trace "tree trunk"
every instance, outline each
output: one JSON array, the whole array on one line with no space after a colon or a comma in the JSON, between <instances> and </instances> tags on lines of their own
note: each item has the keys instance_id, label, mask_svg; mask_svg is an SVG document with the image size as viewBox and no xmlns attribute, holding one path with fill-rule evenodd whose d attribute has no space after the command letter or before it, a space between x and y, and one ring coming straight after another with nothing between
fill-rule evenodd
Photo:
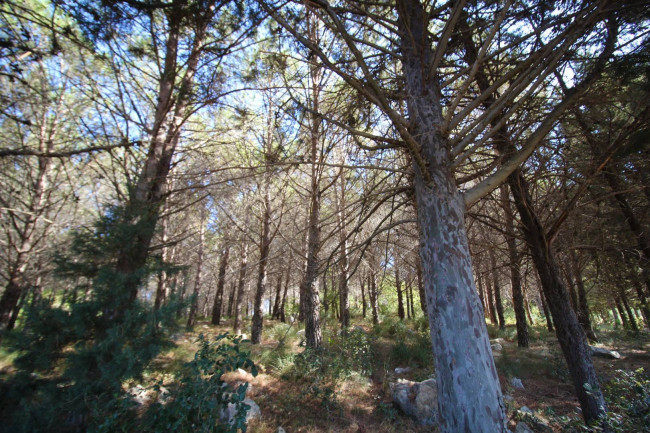
<instances>
[{"instance_id":1,"label":"tree trunk","mask_svg":"<svg viewBox=\"0 0 650 433\"><path fill-rule=\"evenodd\" d=\"M399 275L399 270L397 265L395 262L395 281L398 300L398 316L401 321L403 321L405 317L403 295L401 288L401 281Z\"/></svg>"},{"instance_id":2,"label":"tree trunk","mask_svg":"<svg viewBox=\"0 0 650 433\"><path fill-rule=\"evenodd\" d=\"M198 306L198 298L200 293L202 280L201 276L203 261L203 255L205 235L205 229L204 214L201 217L199 232L199 241L197 255L197 263L195 279L190 309L187 322L187 328L191 330L195 323L195 317ZM202 214L206 211L202 210Z\"/></svg>"},{"instance_id":3,"label":"tree trunk","mask_svg":"<svg viewBox=\"0 0 650 433\"><path fill-rule=\"evenodd\" d=\"M186 69L175 93L179 50L179 37L182 31L181 14L177 11L170 10L168 14L169 26L163 72L160 80L150 144L143 168L125 210L124 223L133 226L135 235L126 241L117 256L116 270L124 276L125 300L115 315L120 316L126 307L136 299L138 290L142 282L138 271L144 267L147 260L151 243L159 215L160 205L165 200L167 179L171 168L172 159L180 136L181 127L186 117L186 112L206 33L207 26L210 21L211 9L206 7L204 16L197 20L194 39L185 63Z\"/></svg>"},{"instance_id":4,"label":"tree trunk","mask_svg":"<svg viewBox=\"0 0 650 433\"><path fill-rule=\"evenodd\" d=\"M571 263L576 284L578 297L577 302L578 307L577 311L578 319L588 339L597 343L598 340L591 323L591 315L586 297L586 291L582 274L582 270L580 260L575 251L576 250L570 249Z\"/></svg>"},{"instance_id":5,"label":"tree trunk","mask_svg":"<svg viewBox=\"0 0 650 433\"><path fill-rule=\"evenodd\" d=\"M366 316L366 306L365 285L365 277L361 275L360 280L361 297L362 305L362 316L365 320Z\"/></svg>"},{"instance_id":6,"label":"tree trunk","mask_svg":"<svg viewBox=\"0 0 650 433\"><path fill-rule=\"evenodd\" d=\"M475 432L505 432L505 409L481 305L472 276L472 267L464 220L465 205L450 170L451 164L446 141L435 126L443 124L436 78L428 76L433 55L427 27L430 22L418 0L402 0L397 3L401 58L404 77L411 136L418 137L420 148L417 160L425 161L426 167L414 162L414 182L420 231L420 253L436 371L438 394L439 424L442 432L470 431Z\"/></svg>"},{"instance_id":7,"label":"tree trunk","mask_svg":"<svg viewBox=\"0 0 650 433\"><path fill-rule=\"evenodd\" d=\"M416 265L417 279L418 289L420 301L420 305L421 309L425 316L427 315L426 296L424 290L424 285L422 279L422 270L421 261L419 255L416 259Z\"/></svg>"},{"instance_id":8,"label":"tree trunk","mask_svg":"<svg viewBox=\"0 0 650 433\"><path fill-rule=\"evenodd\" d=\"M489 314L489 318L492 325L498 325L497 316L496 310L494 302L494 295L490 278L485 277L485 283L487 291L487 299L489 307L488 310Z\"/></svg>"},{"instance_id":9,"label":"tree trunk","mask_svg":"<svg viewBox=\"0 0 650 433\"><path fill-rule=\"evenodd\" d=\"M543 313L545 317L547 325L547 328L549 332L554 332L554 328L551 315L547 304L545 299L545 295L542 290L541 287L541 282L540 285L540 301L541 299Z\"/></svg>"},{"instance_id":10,"label":"tree trunk","mask_svg":"<svg viewBox=\"0 0 650 433\"><path fill-rule=\"evenodd\" d=\"M282 288L283 276L282 272L278 272L277 280L276 285L275 292L275 296L273 304L272 313L271 315L272 319L279 319L280 314L279 313L281 303L282 299Z\"/></svg>"},{"instance_id":11,"label":"tree trunk","mask_svg":"<svg viewBox=\"0 0 650 433\"><path fill-rule=\"evenodd\" d=\"M495 303L499 326L499 329L504 330L505 326L504 309L501 294L500 278L495 257L494 250L490 249L489 251L492 269L492 273L494 294Z\"/></svg>"},{"instance_id":12,"label":"tree trunk","mask_svg":"<svg viewBox=\"0 0 650 433\"><path fill-rule=\"evenodd\" d=\"M526 314L524 302L524 296L521 283L520 258L517 249L514 225L514 218L510 203L507 185L501 185L500 189L501 197L501 204L504 211L505 218L506 240L508 248L513 304L516 320L517 335L518 347L529 348L528 328L526 320Z\"/></svg>"},{"instance_id":13,"label":"tree trunk","mask_svg":"<svg viewBox=\"0 0 650 433\"><path fill-rule=\"evenodd\" d=\"M593 364L585 335L574 311L571 309L569 295L560 276L560 271L555 261L555 256L549 244L543 227L534 210L528 187L519 168L509 176L508 180L523 226L523 231L539 276L549 309L552 315L557 337L565 357L582 410L583 416L587 422L597 422L606 412L606 404L604 400ZM584 384L589 384L590 390L585 388Z\"/></svg>"},{"instance_id":14,"label":"tree trunk","mask_svg":"<svg viewBox=\"0 0 650 433\"><path fill-rule=\"evenodd\" d=\"M625 290L621 288L620 293L620 298L622 302L625 312L629 318L629 322L630 329L636 333L638 333L639 329L635 318L629 305L628 299Z\"/></svg>"},{"instance_id":15,"label":"tree trunk","mask_svg":"<svg viewBox=\"0 0 650 433\"><path fill-rule=\"evenodd\" d=\"M339 238L339 267L340 271L339 278L339 295L340 323L342 328L350 327L349 289L348 285L349 273L348 245L347 241L348 235L345 214L346 201L345 196L345 189L346 179L344 170L339 174L340 188L340 192L335 184L335 194L337 211ZM342 165L345 162L341 161Z\"/></svg>"},{"instance_id":16,"label":"tree trunk","mask_svg":"<svg viewBox=\"0 0 650 433\"><path fill-rule=\"evenodd\" d=\"M242 314L242 305L244 301L245 282L247 269L248 251L248 244L245 239L245 234L242 237L242 244L240 254L240 263L239 274L235 307L233 329L236 334L241 334Z\"/></svg>"},{"instance_id":17,"label":"tree trunk","mask_svg":"<svg viewBox=\"0 0 650 433\"><path fill-rule=\"evenodd\" d=\"M222 312L224 286L225 284L225 278L229 256L230 250L230 245L226 245L223 249L221 255L218 273L217 288L212 309L211 322L214 325L220 325ZM232 303L232 291L231 293L231 299L229 302L230 306Z\"/></svg>"},{"instance_id":18,"label":"tree trunk","mask_svg":"<svg viewBox=\"0 0 650 433\"><path fill-rule=\"evenodd\" d=\"M291 265L293 257L293 253L290 253L289 257L289 261L290 265L287 268L285 277L284 288L280 308L279 315L279 319L284 323L286 322L286 318L285 309L287 294L289 285L291 269Z\"/></svg>"},{"instance_id":19,"label":"tree trunk","mask_svg":"<svg viewBox=\"0 0 650 433\"><path fill-rule=\"evenodd\" d=\"M369 294L371 306L372 320L374 325L379 325L378 314L378 296L376 282L374 273L371 271L369 275Z\"/></svg>"},{"instance_id":20,"label":"tree trunk","mask_svg":"<svg viewBox=\"0 0 650 433\"><path fill-rule=\"evenodd\" d=\"M266 158L267 163L265 176L262 227L260 243L260 255L258 267L258 275L256 288L253 307L254 311L252 322L251 337L251 344L260 344L263 326L263 308L262 301L266 291L267 279L267 269L268 259L271 242L270 228L271 214L271 201L270 197L271 179L271 175L270 168L268 164L269 158Z\"/></svg>"}]
</instances>

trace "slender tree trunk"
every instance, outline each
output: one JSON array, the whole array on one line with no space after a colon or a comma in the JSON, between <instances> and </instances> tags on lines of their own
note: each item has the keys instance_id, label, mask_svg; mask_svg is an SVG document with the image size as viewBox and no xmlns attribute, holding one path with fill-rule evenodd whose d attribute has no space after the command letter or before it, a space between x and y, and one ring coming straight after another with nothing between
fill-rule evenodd
<instances>
[{"instance_id":1,"label":"slender tree trunk","mask_svg":"<svg viewBox=\"0 0 650 433\"><path fill-rule=\"evenodd\" d=\"M221 255L218 273L217 288L212 309L211 322L214 325L219 325L221 322L223 299L223 295L225 282L225 278L228 262L230 251L230 245L226 245L223 249ZM233 294L231 291L231 298L229 304L232 305L232 298Z\"/></svg>"},{"instance_id":2,"label":"slender tree trunk","mask_svg":"<svg viewBox=\"0 0 650 433\"><path fill-rule=\"evenodd\" d=\"M230 286L228 303L227 310L227 314L228 318L233 316L233 311L236 295L236 283L233 281Z\"/></svg>"},{"instance_id":3,"label":"slender tree trunk","mask_svg":"<svg viewBox=\"0 0 650 433\"><path fill-rule=\"evenodd\" d=\"M498 272L494 250L490 249L489 251L492 269L493 284L494 294L497 316L498 317L499 329L504 330L505 326L504 309L501 294L500 277Z\"/></svg>"},{"instance_id":4,"label":"slender tree trunk","mask_svg":"<svg viewBox=\"0 0 650 433\"><path fill-rule=\"evenodd\" d=\"M478 287L479 298L481 302L483 310L484 310L484 318L486 315L487 311L485 303L484 293L483 282L482 274L477 272L476 276Z\"/></svg>"},{"instance_id":5,"label":"slender tree trunk","mask_svg":"<svg viewBox=\"0 0 650 433\"><path fill-rule=\"evenodd\" d=\"M158 311L160 307L166 300L168 278L166 270L164 268L168 263L168 252L169 248L166 244L168 241L168 217L161 218L161 241L162 245L161 252L161 268L158 274L157 284L154 305L154 311ZM165 209L168 210L168 205L165 201Z\"/></svg>"},{"instance_id":6,"label":"slender tree trunk","mask_svg":"<svg viewBox=\"0 0 650 433\"><path fill-rule=\"evenodd\" d=\"M411 136L417 137L420 146L418 160L425 160L426 167L414 162L414 183L420 231L420 252L437 380L439 406L439 424L442 432L506 432L505 408L481 306L472 276L472 267L464 220L465 205L450 170L451 163L446 141L436 127L443 124L437 78L429 76L433 52L427 29L429 21L420 2L416 0L399 0L397 4L402 68L404 76Z\"/></svg>"},{"instance_id":7,"label":"slender tree trunk","mask_svg":"<svg viewBox=\"0 0 650 433\"><path fill-rule=\"evenodd\" d=\"M650 306L642 287L640 282L636 271L630 266L628 266L628 271L632 284L635 289L638 298L641 304L641 311L644 322L646 328L650 327Z\"/></svg>"},{"instance_id":8,"label":"slender tree trunk","mask_svg":"<svg viewBox=\"0 0 650 433\"><path fill-rule=\"evenodd\" d=\"M245 239L245 234L242 238L242 244L240 254L240 262L238 284L234 315L235 317L233 327L235 334L241 334L242 316L242 306L244 302L245 282L247 269L248 253L248 244Z\"/></svg>"},{"instance_id":9,"label":"slender tree trunk","mask_svg":"<svg viewBox=\"0 0 650 433\"><path fill-rule=\"evenodd\" d=\"M398 300L398 315L399 319L403 321L405 317L403 295L401 288L401 281L399 275L399 270L396 263L395 265L395 278L396 288Z\"/></svg>"},{"instance_id":10,"label":"slender tree trunk","mask_svg":"<svg viewBox=\"0 0 650 433\"><path fill-rule=\"evenodd\" d=\"M279 318L284 324L286 321L285 307L286 303L287 295L289 285L291 270L291 265L287 268L285 276L284 287L280 309L279 314ZM289 263L291 264L293 257L293 253L290 253L289 259Z\"/></svg>"},{"instance_id":11,"label":"slender tree trunk","mask_svg":"<svg viewBox=\"0 0 650 433\"><path fill-rule=\"evenodd\" d=\"M494 296L491 282L490 278L485 277L485 283L487 291L487 299L489 307L488 310L489 314L489 318L492 325L498 325L497 316L496 310L494 302Z\"/></svg>"},{"instance_id":12,"label":"slender tree trunk","mask_svg":"<svg viewBox=\"0 0 650 433\"><path fill-rule=\"evenodd\" d=\"M282 288L283 276L282 272L278 272L275 292L275 296L273 304L272 313L272 319L279 319L280 315L279 312L282 299Z\"/></svg>"},{"instance_id":13,"label":"slender tree trunk","mask_svg":"<svg viewBox=\"0 0 650 433\"><path fill-rule=\"evenodd\" d=\"M349 289L348 285L349 273L348 245L347 240L348 236L345 212L346 203L345 192L346 178L344 169L339 175L339 186L334 186L337 211L339 238L339 289L340 323L342 328L349 327L350 323ZM345 162L341 161L342 165Z\"/></svg>"},{"instance_id":14,"label":"slender tree trunk","mask_svg":"<svg viewBox=\"0 0 650 433\"><path fill-rule=\"evenodd\" d=\"M634 316L630 307L626 293L624 289L620 289L620 299L624 308L624 310L627 315L629 319L628 324L629 322L630 329L636 333L638 333L639 329Z\"/></svg>"},{"instance_id":15,"label":"slender tree trunk","mask_svg":"<svg viewBox=\"0 0 650 433\"><path fill-rule=\"evenodd\" d=\"M195 318L198 306L198 300L201 288L202 281L201 277L203 261L203 257L205 234L205 217L203 214L201 217L199 232L199 241L197 255L197 263L195 279L190 309L187 322L187 328L191 330L195 323ZM206 211L203 209L202 214Z\"/></svg>"},{"instance_id":16,"label":"slender tree trunk","mask_svg":"<svg viewBox=\"0 0 650 433\"><path fill-rule=\"evenodd\" d=\"M372 320L374 325L379 325L378 314L378 296L376 282L374 273L371 271L369 275L369 293L371 306Z\"/></svg>"},{"instance_id":17,"label":"slender tree trunk","mask_svg":"<svg viewBox=\"0 0 650 433\"><path fill-rule=\"evenodd\" d=\"M565 357L582 410L584 418L589 422L596 422L605 414L606 406L593 364L585 335L575 314L570 305L569 295L561 278L559 269L555 261L555 256L549 244L543 227L534 210L528 187L519 168L507 178L523 225L524 234L539 276L549 309L552 315L557 337ZM590 385L590 390L584 388L585 383Z\"/></svg>"},{"instance_id":18,"label":"slender tree trunk","mask_svg":"<svg viewBox=\"0 0 650 433\"><path fill-rule=\"evenodd\" d=\"M421 309L425 316L427 316L426 295L425 296L424 285L422 279L422 271L421 260L419 256L416 258L416 263L417 281L420 301L420 305Z\"/></svg>"},{"instance_id":19,"label":"slender tree trunk","mask_svg":"<svg viewBox=\"0 0 650 433\"><path fill-rule=\"evenodd\" d=\"M195 75L198 67L208 24L211 20L212 8L206 7L203 16L197 17L194 40L187 56L185 73L176 88L177 72L177 62L179 54L179 37L182 31L182 14L178 11L170 10L167 15L169 22L168 38L166 42L164 66L160 81L149 150L142 170L125 210L125 223L134 226L135 235L124 244L117 257L116 270L124 276L125 299L115 313L116 318L136 299L138 290L142 282L138 271L145 265L159 215L160 205L165 200L167 179L171 168L172 159L178 142L182 125L186 116L186 111L190 98Z\"/></svg>"},{"instance_id":20,"label":"slender tree trunk","mask_svg":"<svg viewBox=\"0 0 650 433\"><path fill-rule=\"evenodd\" d=\"M258 275L253 307L254 311L251 330L251 344L259 344L261 340L263 325L263 308L262 301L266 291L267 279L267 271L268 259L271 242L270 226L271 216L271 201L270 197L271 179L271 175L270 168L268 164L269 158L267 157L267 163L265 175L262 229L260 244L260 256L258 268Z\"/></svg>"},{"instance_id":21,"label":"slender tree trunk","mask_svg":"<svg viewBox=\"0 0 650 433\"><path fill-rule=\"evenodd\" d=\"M501 204L504 211L505 218L506 238L508 249L514 312L515 311L517 334L518 347L529 348L528 329L524 301L524 296L521 282L520 259L517 249L514 225L514 218L510 203L508 188L505 184L500 187L501 199Z\"/></svg>"},{"instance_id":22,"label":"slender tree trunk","mask_svg":"<svg viewBox=\"0 0 650 433\"><path fill-rule=\"evenodd\" d=\"M573 270L573 275L575 279L577 290L578 299L577 300L578 308L577 312L579 321L586 335L589 340L597 342L598 340L591 323L591 315L588 304L586 292L581 268L580 259L576 254L575 250L570 250L571 259L571 263Z\"/></svg>"},{"instance_id":23,"label":"slender tree trunk","mask_svg":"<svg viewBox=\"0 0 650 433\"><path fill-rule=\"evenodd\" d=\"M362 275L360 278L360 283L362 307L362 316L364 320L366 317L366 306L365 285L365 276Z\"/></svg>"},{"instance_id":24,"label":"slender tree trunk","mask_svg":"<svg viewBox=\"0 0 650 433\"><path fill-rule=\"evenodd\" d=\"M541 299L543 313L545 317L547 325L547 328L549 332L554 332L554 328L551 315L547 304L545 299L545 295L542 290L541 287L541 282L540 285L540 301Z\"/></svg>"}]
</instances>

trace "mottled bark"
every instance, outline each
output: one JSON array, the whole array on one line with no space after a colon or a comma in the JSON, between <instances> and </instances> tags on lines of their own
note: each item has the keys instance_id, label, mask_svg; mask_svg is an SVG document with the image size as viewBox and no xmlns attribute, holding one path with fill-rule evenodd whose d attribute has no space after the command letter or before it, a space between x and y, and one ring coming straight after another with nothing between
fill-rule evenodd
<instances>
[{"instance_id":1,"label":"mottled bark","mask_svg":"<svg viewBox=\"0 0 650 433\"><path fill-rule=\"evenodd\" d=\"M371 307L372 319L373 324L375 325L379 324L378 313L378 296L376 282L374 273L371 272L368 277L369 281L369 294Z\"/></svg>"},{"instance_id":2,"label":"mottled bark","mask_svg":"<svg viewBox=\"0 0 650 433\"><path fill-rule=\"evenodd\" d=\"M215 295L211 317L211 323L214 325L218 325L221 323L221 319L223 307L223 296L224 292L225 278L228 262L230 251L230 245L226 245L222 250L218 272L217 289ZM231 298L232 300L232 291L231 293ZM231 300L230 304L232 304Z\"/></svg>"},{"instance_id":3,"label":"mottled bark","mask_svg":"<svg viewBox=\"0 0 650 433\"><path fill-rule=\"evenodd\" d=\"M435 126L443 124L437 79L429 75L433 52L427 29L429 21L419 0L402 0L397 3L401 58L404 77L411 136L417 137L420 146L418 159L425 161L426 167L414 162L414 182L420 231L420 254L422 262L424 284L436 371L438 392L439 425L442 432L470 431L475 432L506 432L505 408L490 346L482 309L472 277L472 268L464 221L465 203L456 186L450 170L451 163L446 141Z\"/></svg>"},{"instance_id":4,"label":"mottled bark","mask_svg":"<svg viewBox=\"0 0 650 433\"><path fill-rule=\"evenodd\" d=\"M521 281L520 258L517 248L514 224L514 217L509 198L508 188L505 184L500 187L501 201L501 205L504 211L504 217L506 236L506 241L508 249L508 255L511 279L511 286L513 301L513 307L515 311L517 334L518 347L529 348L528 328L526 317L524 298Z\"/></svg>"}]
</instances>

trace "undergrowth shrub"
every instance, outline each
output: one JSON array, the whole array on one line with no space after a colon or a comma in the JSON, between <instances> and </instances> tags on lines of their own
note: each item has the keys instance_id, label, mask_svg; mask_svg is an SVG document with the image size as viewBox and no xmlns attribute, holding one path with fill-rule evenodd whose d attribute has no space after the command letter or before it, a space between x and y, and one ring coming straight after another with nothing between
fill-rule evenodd
<instances>
[{"instance_id":1,"label":"undergrowth shrub","mask_svg":"<svg viewBox=\"0 0 650 433\"><path fill-rule=\"evenodd\" d=\"M167 431L181 433L235 433L240 430L246 432L246 414L250 406L244 402L248 383L244 383L234 388L222 380L223 374L240 369L250 370L252 376L257 376L258 372L256 366L250 358L250 353L241 349L241 344L247 342L240 337L225 334L217 335L212 343L202 333L198 338L200 348L195 355L193 360L187 363L178 375L176 387L171 389L169 397L162 402L156 401L149 407L138 430L143 431ZM235 404L235 415L229 424L223 418L222 411L230 404ZM120 426L106 423L101 431L110 432Z\"/></svg>"}]
</instances>

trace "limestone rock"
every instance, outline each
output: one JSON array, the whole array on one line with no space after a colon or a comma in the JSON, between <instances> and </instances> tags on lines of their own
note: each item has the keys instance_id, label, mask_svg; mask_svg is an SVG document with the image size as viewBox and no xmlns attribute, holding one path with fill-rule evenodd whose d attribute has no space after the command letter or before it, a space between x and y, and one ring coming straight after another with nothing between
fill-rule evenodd
<instances>
[{"instance_id":1,"label":"limestone rock","mask_svg":"<svg viewBox=\"0 0 650 433\"><path fill-rule=\"evenodd\" d=\"M513 388L518 389L524 389L524 386L521 379L514 377L511 380L511 384Z\"/></svg>"},{"instance_id":2,"label":"limestone rock","mask_svg":"<svg viewBox=\"0 0 650 433\"><path fill-rule=\"evenodd\" d=\"M393 401L405 414L415 419L418 424L430 426L435 425L437 421L437 408L438 404L437 397L437 387L435 379L429 379L422 382L415 382L399 379L398 382L389 384Z\"/></svg>"},{"instance_id":3,"label":"limestone rock","mask_svg":"<svg viewBox=\"0 0 650 433\"><path fill-rule=\"evenodd\" d=\"M253 419L258 419L261 415L261 411L258 405L251 399L247 397L242 402L251 407L247 410L246 419L246 423L250 422ZM220 417L222 421L231 424L234 420L235 416L237 412L237 404L229 403L227 407L222 411Z\"/></svg>"}]
</instances>

